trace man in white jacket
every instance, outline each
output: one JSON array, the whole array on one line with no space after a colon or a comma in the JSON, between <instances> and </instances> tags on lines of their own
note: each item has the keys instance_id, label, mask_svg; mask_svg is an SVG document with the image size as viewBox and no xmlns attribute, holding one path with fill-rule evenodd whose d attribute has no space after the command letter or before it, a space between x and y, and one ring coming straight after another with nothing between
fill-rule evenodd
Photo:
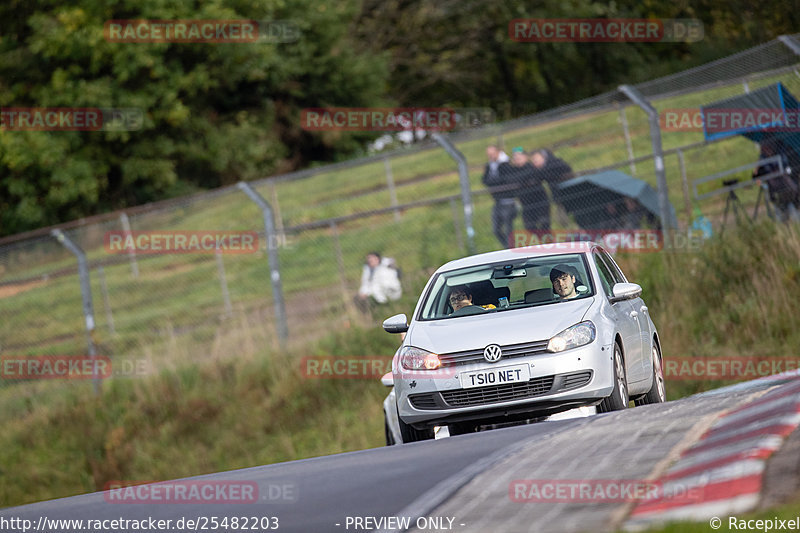
<instances>
[{"instance_id":1,"label":"man in white jacket","mask_svg":"<svg viewBox=\"0 0 800 533\"><path fill-rule=\"evenodd\" d=\"M363 311L367 311L372 303L382 304L399 299L403 295L397 268L392 258L382 258L378 252L369 252L366 257L366 261L363 268L359 292L355 300L359 308Z\"/></svg>"}]
</instances>

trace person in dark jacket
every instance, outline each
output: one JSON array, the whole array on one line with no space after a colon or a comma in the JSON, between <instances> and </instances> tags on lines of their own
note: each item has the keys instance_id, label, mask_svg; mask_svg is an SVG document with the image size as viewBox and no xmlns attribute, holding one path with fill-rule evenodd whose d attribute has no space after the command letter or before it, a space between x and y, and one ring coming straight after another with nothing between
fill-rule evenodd
<instances>
[{"instance_id":1,"label":"person in dark jacket","mask_svg":"<svg viewBox=\"0 0 800 533\"><path fill-rule=\"evenodd\" d=\"M550 206L549 199L542 184L542 174L536 171L532 164L528 161L528 157L520 146L512 150L512 158L510 163L504 163L500 168L500 173L506 180L519 184L518 197L522 206L522 216L525 229L529 231L550 229Z\"/></svg>"},{"instance_id":2,"label":"person in dark jacket","mask_svg":"<svg viewBox=\"0 0 800 533\"><path fill-rule=\"evenodd\" d=\"M779 142L769 139L762 142L760 148L760 160L766 159L773 156L780 156L782 164L783 172L779 175L766 179L766 183L770 198L775 209L778 219L782 221L787 219L800 220L800 188L792 175L799 170L791 167L787 155L788 149ZM760 177L779 172L782 166L775 162L771 162L758 166L753 172L753 178L761 185Z\"/></svg>"},{"instance_id":3,"label":"person in dark jacket","mask_svg":"<svg viewBox=\"0 0 800 533\"><path fill-rule=\"evenodd\" d=\"M547 183L552 195L554 203L556 204L556 216L559 223L565 227L569 225L569 220L559 186L562 183L574 177L573 169L562 159L556 156L548 149L539 149L531 153L531 162L535 169L541 173L542 180Z\"/></svg>"},{"instance_id":4,"label":"person in dark jacket","mask_svg":"<svg viewBox=\"0 0 800 533\"><path fill-rule=\"evenodd\" d=\"M508 247L510 235L513 228L513 223L518 213L515 197L517 193L516 183L506 181L508 174L501 176L500 171L500 165L508 161L508 156L495 145L489 145L487 149L487 161L482 180L483 184L489 188L495 202L492 213L493 232L504 248Z\"/></svg>"}]
</instances>

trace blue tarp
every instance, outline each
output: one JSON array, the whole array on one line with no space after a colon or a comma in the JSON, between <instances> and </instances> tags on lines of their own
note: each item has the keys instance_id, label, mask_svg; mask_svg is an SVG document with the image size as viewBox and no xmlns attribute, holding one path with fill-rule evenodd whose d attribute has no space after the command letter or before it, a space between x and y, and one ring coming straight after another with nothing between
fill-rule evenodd
<instances>
[{"instance_id":1,"label":"blue tarp","mask_svg":"<svg viewBox=\"0 0 800 533\"><path fill-rule=\"evenodd\" d=\"M701 113L703 117L704 136L706 140L713 140L737 135L741 135L757 143L762 143L766 140L771 140L786 146L786 154L790 161L796 164L800 159L800 102L779 82L772 85L738 96L701 106Z\"/></svg>"}]
</instances>

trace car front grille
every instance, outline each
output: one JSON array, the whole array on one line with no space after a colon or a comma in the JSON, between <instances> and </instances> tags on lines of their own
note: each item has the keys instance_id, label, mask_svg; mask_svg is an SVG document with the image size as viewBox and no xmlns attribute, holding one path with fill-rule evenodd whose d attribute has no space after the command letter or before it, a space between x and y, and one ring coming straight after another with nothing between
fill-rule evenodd
<instances>
[{"instance_id":1,"label":"car front grille","mask_svg":"<svg viewBox=\"0 0 800 533\"><path fill-rule=\"evenodd\" d=\"M502 359L535 355L545 353L548 342L548 340L530 342L508 345L501 345L502 355ZM454 352L438 355L443 366L461 365L485 361L483 352L484 348L469 350Z\"/></svg>"},{"instance_id":2,"label":"car front grille","mask_svg":"<svg viewBox=\"0 0 800 533\"><path fill-rule=\"evenodd\" d=\"M594 375L591 369L578 372L540 377L523 382L467 389L459 389L447 391L416 394L409 395L409 401L413 408L423 410L441 410L456 407L466 407L491 404L530 398L579 388L589 383Z\"/></svg>"},{"instance_id":3,"label":"car front grille","mask_svg":"<svg viewBox=\"0 0 800 533\"><path fill-rule=\"evenodd\" d=\"M551 375L532 379L526 382L490 386L441 392L442 398L450 407L461 407L483 405L529 398L546 394L551 390L555 377Z\"/></svg>"}]
</instances>

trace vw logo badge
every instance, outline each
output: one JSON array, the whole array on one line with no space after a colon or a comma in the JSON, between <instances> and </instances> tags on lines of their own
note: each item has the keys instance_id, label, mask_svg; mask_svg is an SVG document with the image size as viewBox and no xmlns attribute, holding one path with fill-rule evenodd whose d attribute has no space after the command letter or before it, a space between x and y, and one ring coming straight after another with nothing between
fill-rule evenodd
<instances>
[{"instance_id":1,"label":"vw logo badge","mask_svg":"<svg viewBox=\"0 0 800 533\"><path fill-rule=\"evenodd\" d=\"M500 346L495 344L492 344L487 346L484 350L483 354L486 361L491 363L499 361L502 355L502 352Z\"/></svg>"}]
</instances>

